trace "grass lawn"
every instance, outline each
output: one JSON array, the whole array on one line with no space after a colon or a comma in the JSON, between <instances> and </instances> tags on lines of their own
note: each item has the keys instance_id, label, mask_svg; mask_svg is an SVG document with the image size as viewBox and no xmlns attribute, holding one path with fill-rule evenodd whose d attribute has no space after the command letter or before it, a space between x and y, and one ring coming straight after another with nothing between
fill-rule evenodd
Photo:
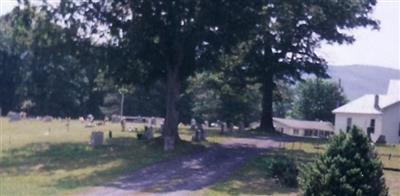
<instances>
[{"instance_id":1,"label":"grass lawn","mask_svg":"<svg viewBox=\"0 0 400 196\"><path fill-rule=\"evenodd\" d=\"M69 131L67 131L66 122L55 120L49 123L32 120L26 120L13 123L9 123L7 119L0 118L0 139L1 143L0 162L0 195L65 195L80 192L89 187L101 184L117 177L126 172L132 171L161 160L171 158L177 155L203 149L202 145L195 145L185 142L177 147L176 151L168 153L163 152L161 140L156 140L148 142L136 140L135 133L121 132L119 124L110 124L103 126L91 128L84 128L84 124L77 121L71 121ZM95 130L106 131L113 130L113 140L112 144L93 149L87 145L90 133ZM144 125L136 125L138 129L142 129Z\"/></svg>"},{"instance_id":2,"label":"grass lawn","mask_svg":"<svg viewBox=\"0 0 400 196\"><path fill-rule=\"evenodd\" d=\"M198 145L185 142L178 146L176 151L168 153L163 152L161 140L147 141L137 141L135 133L121 132L119 124L108 124L100 127L86 128L79 121L71 121L69 132L66 126L66 122L55 120L49 123L32 120L27 120L11 123L5 118L0 118L0 195L66 195L80 192L90 187L102 184L113 179L127 172L136 170L147 165L166 159L172 158L177 155L203 149L215 143L220 143L231 137L248 137L264 135L260 132L252 131L239 133L237 132L220 135L217 129L207 130L208 142ZM240 194L261 195L295 195L298 190L294 188L288 188L280 185L266 175L263 159L272 158L277 154L287 154L301 163L312 161L314 157L325 150L325 143L314 140L305 140L292 143L282 143L283 148L266 152L250 161L224 181L197 192L200 195L236 195ZM90 134L93 130L106 132L105 137L109 129L113 131L113 143L93 150L87 145ZM400 172L385 169L385 176L391 195L400 195ZM400 146L393 147L387 146L377 146L378 153L384 154L400 155ZM400 158L392 157L390 161L386 155L381 158L385 167L400 169ZM187 129L182 127L180 131L181 138L187 141L191 140L191 134ZM143 124L134 124L135 128L143 130Z\"/></svg>"},{"instance_id":3,"label":"grass lawn","mask_svg":"<svg viewBox=\"0 0 400 196\"><path fill-rule=\"evenodd\" d=\"M199 195L213 196L216 195L269 195L296 195L298 189L294 188L290 188L283 186L278 183L273 179L269 177L266 171L264 159L268 159L272 158L277 155L277 151L271 151L253 159L247 163L239 170L235 172L226 180L204 189L198 192Z\"/></svg>"}]
</instances>

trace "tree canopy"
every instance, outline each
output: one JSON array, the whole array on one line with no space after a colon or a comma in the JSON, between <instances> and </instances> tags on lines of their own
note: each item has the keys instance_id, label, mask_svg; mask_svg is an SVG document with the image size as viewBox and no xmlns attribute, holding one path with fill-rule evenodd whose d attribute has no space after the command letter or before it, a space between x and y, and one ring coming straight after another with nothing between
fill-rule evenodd
<instances>
[{"instance_id":1,"label":"tree canopy","mask_svg":"<svg viewBox=\"0 0 400 196\"><path fill-rule=\"evenodd\" d=\"M345 104L346 99L343 93L343 89L336 83L319 79L309 79L304 82L300 83L298 89L298 98L294 104L294 112L297 117L301 119L308 120L317 120L329 121L334 122L334 115L331 111L338 107Z\"/></svg>"},{"instance_id":2,"label":"tree canopy","mask_svg":"<svg viewBox=\"0 0 400 196\"><path fill-rule=\"evenodd\" d=\"M155 0L143 1L139 0L127 1L75 1L63 0L57 8L51 10L50 5L46 8L55 21L61 23L67 28L74 30L76 39L82 39L99 37L95 43L105 41L110 47L108 55L110 73L115 76L116 81L124 83L137 82L148 82L158 78L166 79L166 117L163 134L164 138L173 144L175 140L179 140L177 129L179 115L178 111L179 99L183 82L198 69L214 66L213 61L221 51L229 51L230 46L246 38L248 30L255 21L260 1L193 0L181 1L169 1ZM166 146L168 150L172 147Z\"/></svg>"},{"instance_id":3,"label":"tree canopy","mask_svg":"<svg viewBox=\"0 0 400 196\"><path fill-rule=\"evenodd\" d=\"M11 13L1 17L0 22L5 27L0 30L1 47L0 52L1 75L0 82L5 95L19 98L13 100L0 98L1 107L7 110L22 108L36 114L44 113L64 116L82 113L116 113L118 101L118 89L122 86L133 86L135 90L126 99L145 104L127 105L131 113L140 113L166 115L163 136L167 150L172 149L175 142L180 140L177 128L179 121L186 121L192 115L205 115L204 108L215 108L206 115L213 115L228 121L248 120L260 115L262 131L273 131L272 118L273 113L283 117L290 106L291 89L284 86L300 80L305 73L327 78L326 61L315 51L322 42L344 44L355 40L346 30L359 27L378 28L378 23L369 16L377 1L373 0L350 1L344 0L308 1L298 0L256 0L252 1L228 0L132 0L110 1L106 0L86 1L62 0L56 5L47 2L34 6L27 0ZM210 93L217 98L213 100L202 97L204 93ZM206 89L209 84L214 85L215 89ZM260 102L262 114L258 113ZM154 110L143 108L155 106ZM150 104L143 100L152 100ZM204 101L211 104L197 103Z\"/></svg>"},{"instance_id":4,"label":"tree canopy","mask_svg":"<svg viewBox=\"0 0 400 196\"><path fill-rule=\"evenodd\" d=\"M261 18L254 29L254 36L248 42L248 51L244 62L246 73L249 77L251 82L257 82L262 84L261 90L263 94L261 124L261 128L266 131L273 130L272 120L273 102L273 90L276 85L276 81L282 80L292 82L299 80L304 73L314 74L320 77L327 77L326 70L327 66L326 62L316 51L322 42L343 44L344 43L353 43L354 37L344 31L358 27L371 27L377 30L378 26L378 22L370 18L370 14L377 0L350 1L344 0L310 1L296 0L277 0L275 1L266 1L263 7Z\"/></svg>"}]
</instances>

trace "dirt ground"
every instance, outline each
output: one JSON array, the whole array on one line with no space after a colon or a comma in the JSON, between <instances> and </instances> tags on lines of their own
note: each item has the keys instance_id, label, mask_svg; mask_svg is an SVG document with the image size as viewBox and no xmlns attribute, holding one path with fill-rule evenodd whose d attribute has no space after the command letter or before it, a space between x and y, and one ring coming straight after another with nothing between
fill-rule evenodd
<instances>
[{"instance_id":1,"label":"dirt ground","mask_svg":"<svg viewBox=\"0 0 400 196\"><path fill-rule=\"evenodd\" d=\"M279 142L270 138L264 137L258 138L233 138L228 140L222 145L216 146L204 151L194 154L183 156L179 158L152 165L130 174L128 174L113 182L89 190L81 195L133 195L156 195L160 194L167 195L189 195L194 192L215 183L220 180L224 179L241 166L249 159L253 157L262 151L279 146Z\"/></svg>"}]
</instances>

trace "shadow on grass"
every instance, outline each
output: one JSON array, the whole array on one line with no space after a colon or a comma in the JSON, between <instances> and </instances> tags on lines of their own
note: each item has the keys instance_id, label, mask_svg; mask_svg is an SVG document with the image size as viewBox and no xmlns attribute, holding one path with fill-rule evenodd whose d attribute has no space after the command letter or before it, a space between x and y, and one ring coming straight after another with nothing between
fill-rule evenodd
<instances>
[{"instance_id":1,"label":"shadow on grass","mask_svg":"<svg viewBox=\"0 0 400 196\"><path fill-rule=\"evenodd\" d=\"M264 152L260 155L250 161L244 166L239 170L232 175L226 180L215 185L210 188L212 191L219 192L224 194L233 195L262 195L285 194L296 194L298 188L287 187L278 183L276 179L269 177L268 172L269 172L266 163L267 159L277 159L283 155L293 158L296 162L298 166L312 161L319 155L316 153L308 153L302 150L291 150L278 149L274 150L269 150Z\"/></svg>"},{"instance_id":2,"label":"shadow on grass","mask_svg":"<svg viewBox=\"0 0 400 196\"><path fill-rule=\"evenodd\" d=\"M162 148L162 141L158 138L151 141L139 141L133 138L114 138L111 144L96 148L92 148L84 143L38 143L27 145L23 147L7 151L3 153L0 163L0 173L4 176L13 176L29 174L32 175L52 175L59 170L63 170L75 174L73 175L67 175L54 182L57 188L70 189L101 184L122 174L165 159L171 158L179 154L204 150L204 146L189 143L183 141L176 146L176 150L172 152L164 152ZM79 175L80 170L86 170L84 175ZM100 167L111 163L110 167ZM116 160L119 164L112 165Z\"/></svg>"},{"instance_id":3,"label":"shadow on grass","mask_svg":"<svg viewBox=\"0 0 400 196\"><path fill-rule=\"evenodd\" d=\"M225 178L231 174L231 172L242 166L248 160L257 155L259 151L256 149L241 145L228 147L222 146L215 146L207 150L196 153L192 153L153 165L143 168L138 171L130 173L117 180L104 184L97 190L91 190L90 195L101 195L105 192L114 192L123 191L127 194L133 194L138 191L150 193L173 193L177 191L196 191L213 184L220 180ZM104 186L108 189L103 190ZM68 182L64 184L70 184Z\"/></svg>"}]
</instances>

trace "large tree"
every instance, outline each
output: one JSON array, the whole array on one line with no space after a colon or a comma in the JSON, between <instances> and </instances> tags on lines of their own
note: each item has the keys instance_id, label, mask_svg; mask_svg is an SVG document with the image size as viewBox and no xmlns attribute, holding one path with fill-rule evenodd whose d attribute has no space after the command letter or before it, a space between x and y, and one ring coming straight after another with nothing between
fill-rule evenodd
<instances>
[{"instance_id":1,"label":"large tree","mask_svg":"<svg viewBox=\"0 0 400 196\"><path fill-rule=\"evenodd\" d=\"M196 74L196 76L191 78L188 93L193 99L192 109L194 116L207 121L212 122L221 121L234 124L239 126L241 121L248 124L257 120L260 112L260 94L257 85L251 85L240 82L237 77L233 77L227 70L214 72L205 72Z\"/></svg>"},{"instance_id":2,"label":"large tree","mask_svg":"<svg viewBox=\"0 0 400 196\"><path fill-rule=\"evenodd\" d=\"M70 31L67 31L51 21L48 15L27 2L23 7L16 7L9 13L0 18L0 22L2 27L0 31L1 46L0 53L0 63L1 67L0 72L1 77L0 81L1 89L7 91L1 95L5 95L0 107L3 107L5 112L9 110L29 109L30 114L39 115L72 116L76 116L88 113L100 113L96 103L101 103L102 97L102 93L96 90L96 86L95 81L98 75L101 64L101 48L91 46L87 39L76 42Z\"/></svg>"},{"instance_id":3,"label":"large tree","mask_svg":"<svg viewBox=\"0 0 400 196\"><path fill-rule=\"evenodd\" d=\"M309 79L303 82L298 85L298 97L295 102L294 107L296 117L307 120L320 120L329 121L333 122L334 118L332 111L334 109L341 105L345 104L346 100L342 89L339 85L334 82L316 78L318 79Z\"/></svg>"},{"instance_id":4,"label":"large tree","mask_svg":"<svg viewBox=\"0 0 400 196\"><path fill-rule=\"evenodd\" d=\"M17 90L19 86L19 81L21 80L20 73L20 67L22 63L19 57L19 53L14 40L12 38L12 29L10 25L10 17L6 16L2 16L0 19L0 75L0 107L1 113L6 113L11 110L15 109L16 105L18 104L17 94Z\"/></svg>"},{"instance_id":5,"label":"large tree","mask_svg":"<svg viewBox=\"0 0 400 196\"><path fill-rule=\"evenodd\" d=\"M110 72L114 74L116 81L124 83L142 82L161 78L165 80L166 88L166 115L163 133L164 140L172 144L166 146L167 151L172 148L174 142L179 139L177 128L179 120L178 108L180 95L182 91L182 84L195 70L212 65L212 59L246 36L248 29L255 20L259 1L201 0L173 0L169 1L161 0L132 0L110 1L106 0L90 1L82 1L62 0L54 10L48 3L47 9L53 14L55 21L70 29L75 29L77 39L82 39L90 37L94 39L98 38L95 43L107 42L111 46L109 58L110 62Z\"/></svg>"},{"instance_id":6,"label":"large tree","mask_svg":"<svg viewBox=\"0 0 400 196\"><path fill-rule=\"evenodd\" d=\"M263 8L261 23L256 25L254 31L254 38L248 42L248 54L245 65L248 68L244 69L253 82L258 82L262 84L261 90L263 95L260 128L265 131L273 131L272 110L273 112L273 90L276 86L276 81L280 80L293 82L300 79L304 73L314 74L321 77L327 77L326 72L326 62L316 51L323 40L328 43L349 44L354 41L354 37L346 31L358 27L364 27L369 26L374 28L378 28L377 22L369 17L377 0L361 0L357 1L341 0L327 0L323 1L301 0L271 0L266 2Z\"/></svg>"}]
</instances>

